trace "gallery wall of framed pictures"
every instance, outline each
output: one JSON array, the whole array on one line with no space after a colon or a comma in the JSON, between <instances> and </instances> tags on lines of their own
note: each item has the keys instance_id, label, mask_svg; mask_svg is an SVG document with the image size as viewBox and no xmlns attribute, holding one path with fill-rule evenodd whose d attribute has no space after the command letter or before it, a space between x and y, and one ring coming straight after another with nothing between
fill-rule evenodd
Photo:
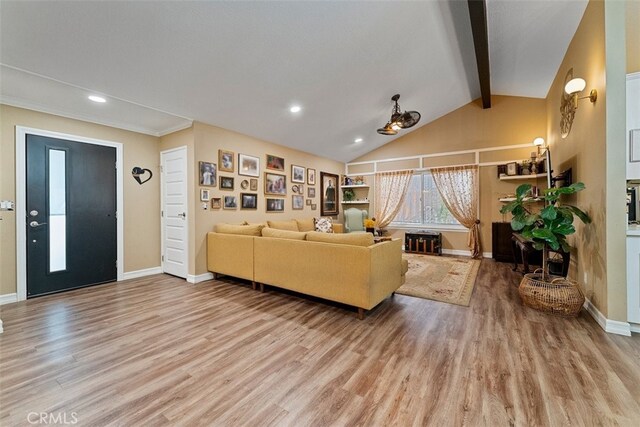
<instances>
[{"instance_id":1,"label":"gallery wall of framed pictures","mask_svg":"<svg viewBox=\"0 0 640 427\"><path fill-rule=\"evenodd\" d=\"M222 147L217 150L217 163L208 159L198 161L199 171L200 197L203 209L220 212L233 210L260 211L266 213L281 213L308 210L311 215L335 216L339 214L339 174L321 171L318 181L316 164L311 165L296 161L289 162L286 157L270 153L260 154L239 152Z\"/></svg>"},{"instance_id":2,"label":"gallery wall of framed pictures","mask_svg":"<svg viewBox=\"0 0 640 427\"><path fill-rule=\"evenodd\" d=\"M219 221L225 222L262 221L279 214L291 218L301 218L320 215L323 191L321 190L320 173L325 172L338 175L344 172L344 164L331 160L266 142L244 135L198 123L197 139L195 143L196 163L198 164L196 197L198 212L209 211L198 216L212 226ZM201 194L200 189L207 190Z\"/></svg>"}]
</instances>

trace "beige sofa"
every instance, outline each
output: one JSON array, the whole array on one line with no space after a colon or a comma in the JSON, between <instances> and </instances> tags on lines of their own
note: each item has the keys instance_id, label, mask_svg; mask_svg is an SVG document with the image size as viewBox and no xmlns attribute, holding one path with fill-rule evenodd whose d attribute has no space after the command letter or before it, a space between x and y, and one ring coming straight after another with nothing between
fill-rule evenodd
<instances>
[{"instance_id":1,"label":"beige sofa","mask_svg":"<svg viewBox=\"0 0 640 427\"><path fill-rule=\"evenodd\" d=\"M375 244L370 233L356 234L330 234L311 231L294 231L292 224L284 230L272 227L284 227L271 221L270 228L260 224L240 226L218 225L215 232L208 233L207 240L208 270L216 274L222 274L253 281L253 285L260 284L262 289L265 284L357 307L359 318L363 318L364 311L374 307L394 292L404 281L407 265L403 259L400 238Z\"/></svg>"}]
</instances>

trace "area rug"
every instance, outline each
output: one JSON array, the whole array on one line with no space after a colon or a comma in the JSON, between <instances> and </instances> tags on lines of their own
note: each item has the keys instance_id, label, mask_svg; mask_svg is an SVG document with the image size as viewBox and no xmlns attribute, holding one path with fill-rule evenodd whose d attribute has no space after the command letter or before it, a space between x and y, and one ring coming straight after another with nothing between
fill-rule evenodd
<instances>
[{"instance_id":1,"label":"area rug","mask_svg":"<svg viewBox=\"0 0 640 427\"><path fill-rule=\"evenodd\" d=\"M470 301L481 260L462 258L412 254L403 254L403 258L408 261L408 270L405 283L398 289L396 293L464 306L468 306Z\"/></svg>"}]
</instances>

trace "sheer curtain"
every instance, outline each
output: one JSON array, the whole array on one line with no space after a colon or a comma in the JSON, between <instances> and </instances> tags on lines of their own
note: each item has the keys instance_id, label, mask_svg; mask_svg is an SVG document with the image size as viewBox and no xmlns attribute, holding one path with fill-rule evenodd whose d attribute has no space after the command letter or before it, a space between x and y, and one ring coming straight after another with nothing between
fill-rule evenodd
<instances>
[{"instance_id":1,"label":"sheer curtain","mask_svg":"<svg viewBox=\"0 0 640 427\"><path fill-rule=\"evenodd\" d=\"M375 174L375 216L377 224L379 228L384 228L394 219L400 208L413 174L413 169L407 171L385 172Z\"/></svg>"},{"instance_id":2,"label":"sheer curtain","mask_svg":"<svg viewBox=\"0 0 640 427\"><path fill-rule=\"evenodd\" d=\"M482 254L479 229L480 222L478 218L478 199L479 195L478 184L478 166L474 165L463 166L436 168L430 170L439 192L446 206L454 217L464 226L469 230L468 244L471 249L473 258L480 258Z\"/></svg>"}]
</instances>

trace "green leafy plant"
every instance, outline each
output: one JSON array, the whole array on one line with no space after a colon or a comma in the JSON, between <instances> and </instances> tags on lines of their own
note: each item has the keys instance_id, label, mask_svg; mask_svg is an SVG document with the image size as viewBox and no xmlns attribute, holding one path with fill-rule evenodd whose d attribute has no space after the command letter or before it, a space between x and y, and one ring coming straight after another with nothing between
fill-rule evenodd
<instances>
[{"instance_id":1,"label":"green leafy plant","mask_svg":"<svg viewBox=\"0 0 640 427\"><path fill-rule=\"evenodd\" d=\"M567 236L575 233L574 218L578 217L583 223L590 223L591 219L585 212L575 206L558 203L561 195L568 195L584 190L585 186L581 181L566 187L544 189L543 196L536 198L532 193L532 186L528 184L519 185L516 190L516 199L503 206L500 210L501 214L512 213L511 227L514 231L518 232L525 238L532 241L534 248L543 251L543 271L547 273L547 252L549 248L555 251L570 252L570 247L566 240ZM545 200L545 207L537 212L533 212L528 208L533 202Z\"/></svg>"},{"instance_id":2,"label":"green leafy plant","mask_svg":"<svg viewBox=\"0 0 640 427\"><path fill-rule=\"evenodd\" d=\"M343 200L346 201L353 201L355 198L355 193L352 189L348 188L343 190Z\"/></svg>"}]
</instances>

